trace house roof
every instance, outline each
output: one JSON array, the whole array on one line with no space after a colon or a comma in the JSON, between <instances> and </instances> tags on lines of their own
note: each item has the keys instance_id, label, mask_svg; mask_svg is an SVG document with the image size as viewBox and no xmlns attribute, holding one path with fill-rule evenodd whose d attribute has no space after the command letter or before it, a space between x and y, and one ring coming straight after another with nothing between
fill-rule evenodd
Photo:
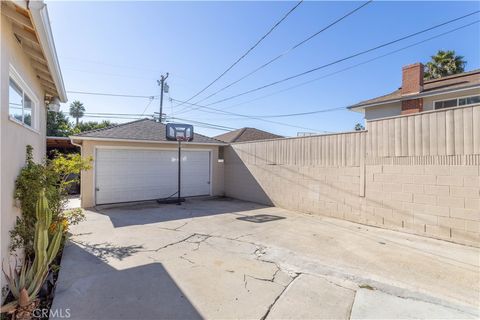
<instances>
[{"instance_id":1,"label":"house roof","mask_svg":"<svg viewBox=\"0 0 480 320\"><path fill-rule=\"evenodd\" d=\"M58 148L75 149L78 147L74 145L73 145L69 137L46 136L46 142L47 148Z\"/></svg>"},{"instance_id":2,"label":"house roof","mask_svg":"<svg viewBox=\"0 0 480 320\"><path fill-rule=\"evenodd\" d=\"M245 127L245 128L238 129L227 133L216 136L214 138L228 143L239 142L270 139L283 138L283 136L278 135L268 132L254 128Z\"/></svg>"},{"instance_id":3,"label":"house roof","mask_svg":"<svg viewBox=\"0 0 480 320\"><path fill-rule=\"evenodd\" d=\"M403 99L413 99L425 96L447 93L452 91L471 88L475 88L480 86L480 68L472 71L436 79L428 80L424 81L423 89L419 94L404 96L401 93L401 87L395 91L388 94L361 102L348 107L350 109L358 110L359 109L363 109L367 107L393 102L401 101Z\"/></svg>"},{"instance_id":4,"label":"house roof","mask_svg":"<svg viewBox=\"0 0 480 320\"><path fill-rule=\"evenodd\" d=\"M166 139L166 125L162 123L149 119L142 119L138 120L113 126L105 128L87 131L70 137L73 140L115 140L136 141L140 142L144 141L149 142L173 142ZM223 145L223 142L200 134L194 133L194 138L192 142L186 142L184 143L197 144L212 144Z\"/></svg>"},{"instance_id":5,"label":"house roof","mask_svg":"<svg viewBox=\"0 0 480 320\"><path fill-rule=\"evenodd\" d=\"M31 59L31 64L42 87L50 98L58 97L62 103L67 101L67 97L62 76L55 46L46 4L42 0L34 1L1 1L1 14L11 21L13 33L20 43L24 52Z\"/></svg>"}]
</instances>

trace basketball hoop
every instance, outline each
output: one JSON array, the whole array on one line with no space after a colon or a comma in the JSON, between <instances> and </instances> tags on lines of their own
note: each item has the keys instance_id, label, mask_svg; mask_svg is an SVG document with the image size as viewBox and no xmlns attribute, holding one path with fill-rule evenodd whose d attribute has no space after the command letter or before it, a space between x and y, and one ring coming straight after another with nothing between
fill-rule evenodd
<instances>
[{"instance_id":1,"label":"basketball hoop","mask_svg":"<svg viewBox=\"0 0 480 320\"><path fill-rule=\"evenodd\" d=\"M166 139L172 141L192 141L194 136L193 130L193 126L188 124L182 124L170 123L166 125Z\"/></svg>"},{"instance_id":2,"label":"basketball hoop","mask_svg":"<svg viewBox=\"0 0 480 320\"><path fill-rule=\"evenodd\" d=\"M179 205L186 200L181 197L181 158L181 145L182 141L187 142L193 140L194 135L193 126L186 124L180 124L170 123L166 125L166 139L170 141L178 141L178 184L177 199L176 203ZM172 203L170 197L169 198L156 200L161 203Z\"/></svg>"}]
</instances>

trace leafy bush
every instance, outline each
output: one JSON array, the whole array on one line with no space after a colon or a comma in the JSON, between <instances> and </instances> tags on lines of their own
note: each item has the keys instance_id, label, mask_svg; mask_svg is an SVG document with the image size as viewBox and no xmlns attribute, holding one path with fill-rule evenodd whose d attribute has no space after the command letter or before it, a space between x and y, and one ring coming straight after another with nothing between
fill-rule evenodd
<instances>
[{"instance_id":1,"label":"leafy bush","mask_svg":"<svg viewBox=\"0 0 480 320\"><path fill-rule=\"evenodd\" d=\"M36 220L35 213L35 204L37 203L40 190L45 189L45 193L52 215L52 223L61 223L68 226L79 222L83 213L79 212L74 215L64 213L68 199L68 195L67 190L70 184L78 182L80 171L91 169L91 164L92 158L84 159L78 154L70 154L66 155L56 154L52 160L45 160L41 163L35 163L33 160L33 148L27 145L26 165L20 172L15 184L15 193L14 197L20 202L20 208L22 212L21 217L18 217L14 229L10 232L11 240L10 249L13 251L19 249L23 249L27 257L32 257L34 250L33 245L35 225Z\"/></svg>"}]
</instances>

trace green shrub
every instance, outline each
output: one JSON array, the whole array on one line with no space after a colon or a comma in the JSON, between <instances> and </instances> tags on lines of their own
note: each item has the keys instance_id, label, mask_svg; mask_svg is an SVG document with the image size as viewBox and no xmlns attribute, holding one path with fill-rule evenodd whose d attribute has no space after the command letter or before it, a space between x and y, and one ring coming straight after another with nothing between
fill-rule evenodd
<instances>
[{"instance_id":1,"label":"green shrub","mask_svg":"<svg viewBox=\"0 0 480 320\"><path fill-rule=\"evenodd\" d=\"M52 223L60 223L70 225L78 223L82 219L75 215L65 215L64 213L68 199L67 189L70 184L78 182L81 171L90 169L92 159L84 159L78 154L70 154L66 155L56 154L52 160L45 160L41 163L35 163L33 160L33 148L27 145L26 156L26 165L20 172L15 183L15 199L19 201L22 214L17 220L14 228L10 233L11 238L10 249L13 251L19 249L23 249L27 257L31 258L33 255L33 245L35 225L36 220L35 213L35 204L37 203L40 190L44 189L52 215Z\"/></svg>"}]
</instances>

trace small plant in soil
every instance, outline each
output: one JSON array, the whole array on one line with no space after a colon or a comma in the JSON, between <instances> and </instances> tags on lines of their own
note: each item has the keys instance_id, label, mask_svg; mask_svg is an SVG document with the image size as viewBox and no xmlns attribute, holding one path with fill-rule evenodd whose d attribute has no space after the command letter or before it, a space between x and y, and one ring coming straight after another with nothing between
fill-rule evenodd
<instances>
[{"instance_id":1,"label":"small plant in soil","mask_svg":"<svg viewBox=\"0 0 480 320\"><path fill-rule=\"evenodd\" d=\"M45 195L45 191L41 189L36 206L36 216L34 246L35 258L32 264L25 262L19 271L10 266L8 273L4 271L11 293L15 299L1 307L1 313L13 313L13 319L31 319L34 310L38 304L38 294L44 283L48 275L49 267L57 255L62 240L63 230L63 226L59 225L49 236L49 230L52 220L52 213L48 206L48 202Z\"/></svg>"}]
</instances>

